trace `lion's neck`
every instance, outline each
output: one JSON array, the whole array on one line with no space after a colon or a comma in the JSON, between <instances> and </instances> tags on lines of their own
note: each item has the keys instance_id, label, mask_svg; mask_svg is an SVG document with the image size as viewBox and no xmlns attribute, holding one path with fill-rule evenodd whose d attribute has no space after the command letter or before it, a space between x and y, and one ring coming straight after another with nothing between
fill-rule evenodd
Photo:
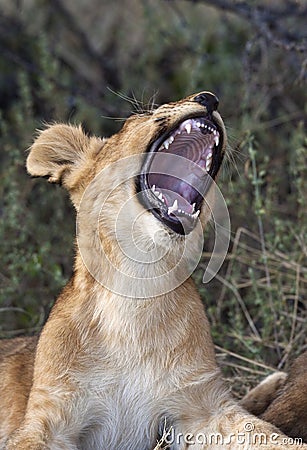
<instances>
[{"instance_id":1,"label":"lion's neck","mask_svg":"<svg viewBox=\"0 0 307 450\"><path fill-rule=\"evenodd\" d=\"M92 329L100 335L116 353L118 347L127 346L127 354L133 353L133 348L140 355L151 349L158 353L169 352L175 348L189 346L195 340L195 348L201 349L205 354L206 361L211 360L215 367L215 360L213 346L210 335L210 327L199 296L193 281L190 277L172 289L165 289L165 293L155 296L146 295L142 298L122 295L117 292L118 288L116 277L113 277L114 285L105 286L91 276L84 265L79 254L76 260L76 269L73 280L73 290L82 300L78 314L78 323L92 323ZM138 295L143 284L138 280L139 286L135 288ZM144 293L148 287L145 282ZM159 341L159 348L156 347Z\"/></svg>"},{"instance_id":2,"label":"lion's neck","mask_svg":"<svg viewBox=\"0 0 307 450\"><path fill-rule=\"evenodd\" d=\"M103 238L89 239L88 233L78 236L78 249L76 261L76 274L80 279L88 277L87 271L95 281L108 290L123 297L143 299L160 296L172 291L182 284L190 276L198 261L193 261L194 256L200 253L194 250L198 244L196 236L186 238L179 237L166 241L168 234L157 237L158 243L153 240L148 234L140 235L135 239L133 235L128 233L112 237L106 234Z\"/></svg>"}]
</instances>

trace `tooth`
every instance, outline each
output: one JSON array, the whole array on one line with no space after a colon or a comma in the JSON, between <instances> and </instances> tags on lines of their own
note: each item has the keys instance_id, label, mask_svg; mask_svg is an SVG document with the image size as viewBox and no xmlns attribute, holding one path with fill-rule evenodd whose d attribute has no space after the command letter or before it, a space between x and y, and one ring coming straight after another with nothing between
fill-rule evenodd
<instances>
[{"instance_id":1,"label":"tooth","mask_svg":"<svg viewBox=\"0 0 307 450\"><path fill-rule=\"evenodd\" d=\"M169 142L167 141L164 142L164 147L165 147L167 151L169 147Z\"/></svg>"},{"instance_id":2,"label":"tooth","mask_svg":"<svg viewBox=\"0 0 307 450\"><path fill-rule=\"evenodd\" d=\"M191 123L187 123L185 126L185 128L187 132L187 134L190 134L192 126Z\"/></svg>"},{"instance_id":3,"label":"tooth","mask_svg":"<svg viewBox=\"0 0 307 450\"><path fill-rule=\"evenodd\" d=\"M217 134L217 130L214 130L213 133L215 136Z\"/></svg>"},{"instance_id":4,"label":"tooth","mask_svg":"<svg viewBox=\"0 0 307 450\"><path fill-rule=\"evenodd\" d=\"M196 122L197 127L199 127L200 129L201 123L200 122Z\"/></svg>"},{"instance_id":5,"label":"tooth","mask_svg":"<svg viewBox=\"0 0 307 450\"><path fill-rule=\"evenodd\" d=\"M206 158L206 170L209 171L211 166L212 160L212 152L209 152Z\"/></svg>"},{"instance_id":6,"label":"tooth","mask_svg":"<svg viewBox=\"0 0 307 450\"><path fill-rule=\"evenodd\" d=\"M169 141L169 144L172 144L174 141L174 137L172 136L171 135L168 141Z\"/></svg>"},{"instance_id":7,"label":"tooth","mask_svg":"<svg viewBox=\"0 0 307 450\"><path fill-rule=\"evenodd\" d=\"M161 192L158 196L158 197L161 201L163 198L163 196Z\"/></svg>"},{"instance_id":8,"label":"tooth","mask_svg":"<svg viewBox=\"0 0 307 450\"><path fill-rule=\"evenodd\" d=\"M151 189L154 193L155 191L156 186L154 184L151 188Z\"/></svg>"},{"instance_id":9,"label":"tooth","mask_svg":"<svg viewBox=\"0 0 307 450\"><path fill-rule=\"evenodd\" d=\"M219 137L217 134L214 138L215 145L218 146L219 144Z\"/></svg>"},{"instance_id":10,"label":"tooth","mask_svg":"<svg viewBox=\"0 0 307 450\"><path fill-rule=\"evenodd\" d=\"M168 213L169 215L173 212L177 210L178 206L178 202L176 199L173 204L174 205L168 208Z\"/></svg>"},{"instance_id":11,"label":"tooth","mask_svg":"<svg viewBox=\"0 0 307 450\"><path fill-rule=\"evenodd\" d=\"M192 206L192 213L194 213L195 209L196 203L193 203Z\"/></svg>"},{"instance_id":12,"label":"tooth","mask_svg":"<svg viewBox=\"0 0 307 450\"><path fill-rule=\"evenodd\" d=\"M199 211L195 211L197 212L193 214L192 217L195 219L199 216L200 212L200 210L197 210Z\"/></svg>"}]
</instances>

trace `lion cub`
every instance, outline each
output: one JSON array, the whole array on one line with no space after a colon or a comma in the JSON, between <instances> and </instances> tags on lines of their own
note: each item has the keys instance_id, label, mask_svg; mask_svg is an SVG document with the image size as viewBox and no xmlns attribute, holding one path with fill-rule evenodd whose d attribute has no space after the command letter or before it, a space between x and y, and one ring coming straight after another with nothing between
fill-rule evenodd
<instances>
[{"instance_id":1,"label":"lion cub","mask_svg":"<svg viewBox=\"0 0 307 450\"><path fill-rule=\"evenodd\" d=\"M257 449L288 448L275 428L247 413L233 400L223 382L217 365L208 322L196 288L190 277L191 262L201 251L203 228L210 217L210 210L214 200L214 185L223 157L226 141L225 127L217 109L218 99L210 92L202 92L177 102L164 105L150 113L133 116L127 120L121 131L108 139L86 136L80 128L61 124L51 126L41 133L32 146L27 161L28 172L34 176L48 177L50 182L62 184L68 191L77 212L76 256L73 276L57 300L39 337L22 338L1 341L0 380L0 447L9 450L75 449L92 450L152 450L163 433L171 449L200 448Z\"/></svg>"}]
</instances>

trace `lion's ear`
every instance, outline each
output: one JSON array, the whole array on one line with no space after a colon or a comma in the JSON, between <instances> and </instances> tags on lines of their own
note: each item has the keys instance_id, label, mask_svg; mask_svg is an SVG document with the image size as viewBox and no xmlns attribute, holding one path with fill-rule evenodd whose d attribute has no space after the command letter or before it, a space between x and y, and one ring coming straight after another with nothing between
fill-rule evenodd
<instances>
[{"instance_id":1,"label":"lion's ear","mask_svg":"<svg viewBox=\"0 0 307 450\"><path fill-rule=\"evenodd\" d=\"M85 135L81 128L73 126L60 124L52 125L40 133L31 147L27 160L27 170L31 175L36 176L48 177L50 182L59 183L63 183L69 190L70 186L69 180L71 174L77 169L82 167L87 161L91 153L91 138Z\"/></svg>"}]
</instances>

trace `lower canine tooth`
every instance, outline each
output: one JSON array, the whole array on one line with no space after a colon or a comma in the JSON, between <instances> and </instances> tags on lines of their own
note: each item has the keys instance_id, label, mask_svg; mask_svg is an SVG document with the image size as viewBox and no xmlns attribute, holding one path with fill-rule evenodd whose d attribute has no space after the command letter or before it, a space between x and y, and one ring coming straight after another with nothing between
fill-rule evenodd
<instances>
[{"instance_id":1,"label":"lower canine tooth","mask_svg":"<svg viewBox=\"0 0 307 450\"><path fill-rule=\"evenodd\" d=\"M176 199L173 204L174 205L168 208L168 213L169 215L173 212L177 210L178 206L178 202Z\"/></svg>"},{"instance_id":2,"label":"lower canine tooth","mask_svg":"<svg viewBox=\"0 0 307 450\"><path fill-rule=\"evenodd\" d=\"M200 213L200 210L199 210L195 212L192 216L195 220L199 215Z\"/></svg>"}]
</instances>

